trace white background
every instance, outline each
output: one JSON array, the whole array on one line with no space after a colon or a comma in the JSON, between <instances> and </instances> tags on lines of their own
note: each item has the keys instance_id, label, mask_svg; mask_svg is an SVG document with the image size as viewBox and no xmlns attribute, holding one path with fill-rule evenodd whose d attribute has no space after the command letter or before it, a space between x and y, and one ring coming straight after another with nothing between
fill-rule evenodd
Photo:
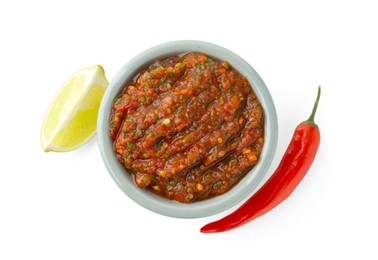
<instances>
[{"instance_id":1,"label":"white background","mask_svg":"<svg viewBox=\"0 0 378 260\"><path fill-rule=\"evenodd\" d=\"M378 259L377 245L378 219L377 121L378 55L378 10L373 1L195 1L59 1L15 1L0 2L0 73L1 79L0 108L1 119L0 138L0 259L163 259L345 259ZM45 153L40 146L40 129L44 115L53 96L68 77L81 68L102 64L109 81L127 61L140 52L159 43L180 39L193 39L207 41L221 45L240 55L256 69L269 88L277 108L280 128L278 147L270 174L278 164L297 124L309 116L316 94L317 86L321 83L323 91L316 120L321 129L322 139L318 155L309 173L290 198L270 213L236 230L215 235L201 234L198 229L208 222L218 219L235 209L210 217L199 219L175 219L158 215L138 206L119 190L104 168L95 138L77 151L66 153Z\"/></svg>"}]
</instances>

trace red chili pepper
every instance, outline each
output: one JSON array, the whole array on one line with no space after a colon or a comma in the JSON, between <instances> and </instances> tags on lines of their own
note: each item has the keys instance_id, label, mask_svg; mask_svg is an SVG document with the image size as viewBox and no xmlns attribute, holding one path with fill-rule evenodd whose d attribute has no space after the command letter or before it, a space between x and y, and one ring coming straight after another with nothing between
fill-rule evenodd
<instances>
[{"instance_id":1,"label":"red chili pepper","mask_svg":"<svg viewBox=\"0 0 378 260\"><path fill-rule=\"evenodd\" d=\"M321 89L319 85L317 98L311 115L308 119L297 126L291 141L277 169L264 185L249 199L239 208L234 212L227 216L217 221L208 224L201 228L201 233L207 233L224 232L236 228L249 222L268 212L277 206L282 202L289 197L305 176L314 160L320 143L320 132L318 126L315 124L314 119L320 97Z\"/></svg>"}]
</instances>

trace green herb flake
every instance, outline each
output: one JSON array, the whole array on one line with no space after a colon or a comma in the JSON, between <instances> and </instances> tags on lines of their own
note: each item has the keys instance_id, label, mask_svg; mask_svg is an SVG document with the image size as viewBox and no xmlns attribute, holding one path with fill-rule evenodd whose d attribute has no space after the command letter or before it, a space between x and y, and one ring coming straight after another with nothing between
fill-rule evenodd
<instances>
[{"instance_id":1,"label":"green herb flake","mask_svg":"<svg viewBox=\"0 0 378 260\"><path fill-rule=\"evenodd\" d=\"M128 156L127 154L126 161L129 162L133 159L133 154L129 154Z\"/></svg>"},{"instance_id":2,"label":"green herb flake","mask_svg":"<svg viewBox=\"0 0 378 260\"><path fill-rule=\"evenodd\" d=\"M135 148L135 144L133 143L128 143L127 146L128 149L134 149Z\"/></svg>"}]
</instances>

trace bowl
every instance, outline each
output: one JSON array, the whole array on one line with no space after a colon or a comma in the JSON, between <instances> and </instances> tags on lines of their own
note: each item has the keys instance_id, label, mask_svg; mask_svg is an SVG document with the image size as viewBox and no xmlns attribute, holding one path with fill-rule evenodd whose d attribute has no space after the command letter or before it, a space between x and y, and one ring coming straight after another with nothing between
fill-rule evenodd
<instances>
[{"instance_id":1,"label":"bowl","mask_svg":"<svg viewBox=\"0 0 378 260\"><path fill-rule=\"evenodd\" d=\"M97 135L99 148L106 167L110 175L121 190L130 198L145 208L154 212L167 216L179 218L196 218L209 216L226 210L234 206L251 195L262 181L270 166L274 156L277 144L278 130L278 125L275 107L271 96L266 86L263 81L254 69L244 60L234 53L220 46L206 42L187 40L164 43L151 48L141 53L127 63L116 75L109 85L103 97L99 111L98 118ZM238 71L248 79L255 93L258 97L264 110L264 146L258 164L248 173L230 190L224 194L205 200L187 204L163 198L148 191L138 188L132 177L116 158L115 152L113 148L113 143L109 136L109 130L108 126L113 102L123 89L127 83L131 81L135 76L140 71L157 60L186 52L201 52L218 59L227 61Z\"/></svg>"}]
</instances>

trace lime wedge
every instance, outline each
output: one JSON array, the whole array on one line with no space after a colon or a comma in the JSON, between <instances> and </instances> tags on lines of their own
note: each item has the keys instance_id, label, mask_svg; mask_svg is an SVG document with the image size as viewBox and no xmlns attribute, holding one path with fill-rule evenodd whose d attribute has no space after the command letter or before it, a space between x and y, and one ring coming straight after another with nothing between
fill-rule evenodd
<instances>
[{"instance_id":1,"label":"lime wedge","mask_svg":"<svg viewBox=\"0 0 378 260\"><path fill-rule=\"evenodd\" d=\"M77 149L93 137L96 131L98 110L104 93L108 83L102 66L97 65L90 68L86 68L79 71L69 78L55 96L49 107L43 122L41 133L41 142L43 149L47 152L51 151L58 152L65 152Z\"/></svg>"}]
</instances>

